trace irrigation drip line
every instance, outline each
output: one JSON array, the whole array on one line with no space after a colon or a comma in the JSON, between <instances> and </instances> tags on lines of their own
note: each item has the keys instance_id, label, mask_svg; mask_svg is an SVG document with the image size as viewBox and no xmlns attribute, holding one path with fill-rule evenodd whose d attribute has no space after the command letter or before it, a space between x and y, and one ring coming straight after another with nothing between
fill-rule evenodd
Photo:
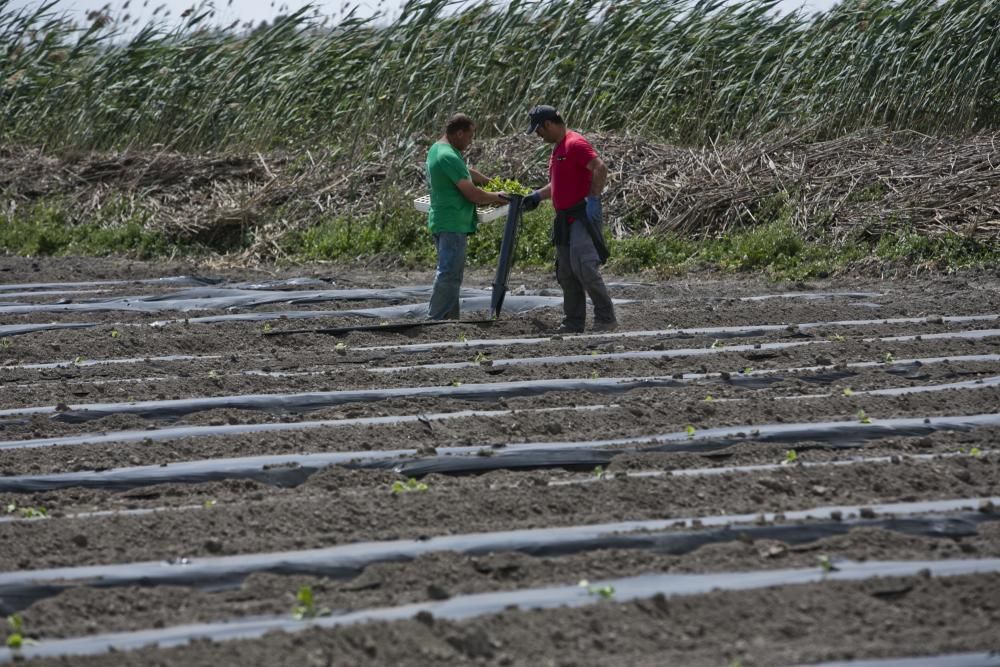
<instances>
[{"instance_id":1,"label":"irrigation drip line","mask_svg":"<svg viewBox=\"0 0 1000 667\"><path fill-rule=\"evenodd\" d=\"M196 639L217 642L230 640L259 638L273 631L296 632L311 628L334 628L375 621L387 622L409 619L424 611L439 619L458 621L502 612L515 607L524 610L581 607L597 603L601 597L576 584L456 596L443 601L410 603L405 605L347 612L332 616L297 621L286 616L178 626L159 629L94 635L76 638L47 640L18 650L22 658L92 655L133 650L145 647L167 648L185 645ZM697 574L651 574L591 582L594 589L611 588L618 603L660 595L671 597L702 595L717 590L746 590L824 582L861 581L873 578L922 576L927 574L937 577L990 573L1000 570L1000 559L969 559L965 560L840 562L834 571L827 572L819 568L775 570L755 572ZM933 667L984 667L984 663L939 663ZM0 663L15 659L11 649L0 649ZM985 667L1000 663L988 662Z\"/></svg>"},{"instance_id":2,"label":"irrigation drip line","mask_svg":"<svg viewBox=\"0 0 1000 667\"><path fill-rule=\"evenodd\" d=\"M706 374L700 377L651 376L631 378L592 378L546 379L490 383L475 383L445 386L403 387L378 389L341 390L287 394L258 394L111 403L74 404L58 411L55 406L29 406L0 410L0 418L36 414L50 414L53 420L68 423L82 423L99 419L115 414L130 414L149 419L173 419L203 411L217 409L241 409L271 412L305 412L350 403L360 403L421 396L475 401L540 395L560 391L584 391L606 394L616 394L644 388L678 388L687 386L692 380L707 378ZM784 380L773 371L756 373L735 373L723 379L727 385L750 390L766 388ZM832 370L828 367L818 367L821 371L816 375L799 379L819 384L827 384L847 376L844 371Z\"/></svg>"},{"instance_id":3,"label":"irrigation drip line","mask_svg":"<svg viewBox=\"0 0 1000 667\"><path fill-rule=\"evenodd\" d=\"M67 329L80 329L96 327L98 323L41 323L37 324L7 325L0 325L0 337L9 337L43 331Z\"/></svg>"},{"instance_id":4,"label":"irrigation drip line","mask_svg":"<svg viewBox=\"0 0 1000 667\"><path fill-rule=\"evenodd\" d=\"M735 466L721 466L706 468L690 468L674 470L653 470L595 474L591 471L584 477L549 481L547 485L552 487L607 483L621 478L640 479L671 477L683 477L736 475L789 469L789 463ZM40 516L0 516L0 523L28 522L53 519L84 520L109 516L136 516L169 512L202 510L205 506L200 505L160 506L148 508L104 510ZM970 456L965 452L944 452L935 454L886 456L805 462L797 461L792 469L839 467L858 465L877 465L885 463L935 461L945 459ZM987 449L977 455L983 457L995 456L1000 450ZM511 488L513 484L499 484L493 488ZM354 494L371 493L366 490Z\"/></svg>"},{"instance_id":5,"label":"irrigation drip line","mask_svg":"<svg viewBox=\"0 0 1000 667\"><path fill-rule=\"evenodd\" d=\"M555 391L586 391L605 394L617 394L640 388L685 386L685 382L667 377L628 379L561 379L492 383L465 384L458 386L407 387L284 394L267 394L145 401L125 403L97 403L68 406L69 410L58 412L53 405L0 410L0 417L33 414L51 414L53 420L68 423L83 423L115 414L131 414L150 419L172 419L207 410L218 409L243 409L273 412L303 412L350 403L360 403L418 396L472 401L493 400L503 397L536 396Z\"/></svg>"},{"instance_id":6,"label":"irrigation drip line","mask_svg":"<svg viewBox=\"0 0 1000 667\"><path fill-rule=\"evenodd\" d=\"M246 287L198 287L166 294L144 295L131 295L99 300L89 300L78 303L21 304L0 307L0 314L19 314L75 312L93 313L113 311L132 311L148 313L171 311L213 310L239 308L251 308L278 303L297 304L312 304L328 302L377 300L382 301L427 300L431 292L430 286L402 288L361 288L322 290L274 290L258 285ZM486 296L488 292L479 289L463 288L461 294L465 298Z\"/></svg>"},{"instance_id":7,"label":"irrigation drip line","mask_svg":"<svg viewBox=\"0 0 1000 667\"><path fill-rule=\"evenodd\" d=\"M193 276L177 276L146 279L85 281L73 282L31 283L16 283L0 284L0 292L16 290L31 290L64 289L141 284L150 285L189 286L195 287L215 285L221 283L222 279L216 279Z\"/></svg>"},{"instance_id":8,"label":"irrigation drip line","mask_svg":"<svg viewBox=\"0 0 1000 667\"><path fill-rule=\"evenodd\" d=\"M855 327L909 324L962 324L1000 319L998 314L941 317L940 323L936 318L900 318L797 323L772 325L748 325L713 327L693 327L656 330L623 331L586 334L575 334L560 336L564 340L595 340L648 337L683 338L698 336L711 336L717 338L756 336L778 331L796 331L827 327ZM479 347L545 344L553 341L553 336L525 338L475 339L460 342L450 341L358 347L357 351L372 351L391 350L417 352L449 347Z\"/></svg>"},{"instance_id":9,"label":"irrigation drip line","mask_svg":"<svg viewBox=\"0 0 1000 667\"><path fill-rule=\"evenodd\" d=\"M840 298L853 298L857 299L874 298L885 296L884 292L810 292L806 293L798 292L785 293L753 296L745 297L740 297L739 301L748 301L752 302L776 299L780 299L801 298L807 300L831 299Z\"/></svg>"},{"instance_id":10,"label":"irrigation drip line","mask_svg":"<svg viewBox=\"0 0 1000 667\"><path fill-rule=\"evenodd\" d=\"M532 414L571 411L595 411L617 407L617 403L596 405L571 406L510 410L466 410L438 413L424 413L412 415L391 415L374 417L344 418L299 422L281 422L170 427L165 429L91 433L81 435L25 440L0 441L0 451L13 449L139 441L160 441L193 437L238 435L252 433L363 425L394 425L417 422L431 422L474 417L500 417L515 414Z\"/></svg>"},{"instance_id":11,"label":"irrigation drip line","mask_svg":"<svg viewBox=\"0 0 1000 667\"><path fill-rule=\"evenodd\" d=\"M424 320L409 322L387 322L377 325L362 325L328 328L283 330L266 332L262 335L268 337L301 334L317 334L337 336L343 336L351 333L362 332L394 333L403 332L418 328L449 325L454 326L471 325L483 327L493 325L496 321L492 319L475 319L473 320Z\"/></svg>"},{"instance_id":12,"label":"irrigation drip line","mask_svg":"<svg viewBox=\"0 0 1000 667\"><path fill-rule=\"evenodd\" d=\"M868 441L890 437L922 436L940 430L967 430L986 425L1000 425L1000 413L966 418L941 418L933 424L921 419L890 419L872 423L850 422L830 422L818 424L784 424L750 427L740 430L732 428L709 429L722 434L693 438L686 433L665 434L637 442L633 448L600 449L598 443L550 443L549 447L542 445L511 445L489 456L459 456L444 454L399 461L383 459L348 463L349 468L389 468L408 477L421 477L430 474L479 474L496 470L526 470L557 467L573 470L585 470L608 465L616 456L627 453L708 453L724 450L741 443L793 445L798 452L819 448L851 449L859 447ZM658 442L647 446L638 446L643 442Z\"/></svg>"},{"instance_id":13,"label":"irrigation drip line","mask_svg":"<svg viewBox=\"0 0 1000 667\"><path fill-rule=\"evenodd\" d=\"M1000 667L1000 651L987 653L965 653L933 656L866 660L857 660L830 662L808 665L801 665L797 667Z\"/></svg>"},{"instance_id":14,"label":"irrigation drip line","mask_svg":"<svg viewBox=\"0 0 1000 667\"><path fill-rule=\"evenodd\" d=\"M915 536L959 538L977 535L978 524L1000 520L1000 514L988 512L965 512L958 515L944 515L966 505L986 502L983 498L889 505L878 509L891 509L893 517L854 519L865 509L860 506L839 506L784 513L785 520L804 523L761 524L762 515L739 515L698 519L666 519L440 536L422 540L400 540L352 543L319 549L227 556L16 571L0 573L0 614L13 614L39 601L69 589L82 587L103 588L170 585L216 590L238 587L250 574L311 575L341 579L354 578L371 564L386 562L407 562L431 553L442 552L471 555L501 552L518 552L537 557L563 556L606 549L637 549L677 555L689 553L707 544L743 540L773 539L792 544L806 543L849 532L852 528L878 528ZM700 529L682 532L679 528L697 520L703 522Z\"/></svg>"},{"instance_id":15,"label":"irrigation drip line","mask_svg":"<svg viewBox=\"0 0 1000 667\"><path fill-rule=\"evenodd\" d=\"M669 470L621 471L613 473L590 474L586 477L548 481L548 486L568 486L604 483L623 478L634 479L643 479L673 477L691 477L714 476L768 472L780 470L814 468L832 468L859 465L876 465L888 463L922 461L930 461L971 456L965 452L940 452L942 453L915 455L910 454L887 456L816 461L797 461L793 464L786 463L768 464L755 464L739 466L720 466L705 468L686 468ZM995 456L1000 450L989 449L981 451L977 456L982 457ZM11 519L24 521L34 519Z\"/></svg>"},{"instance_id":16,"label":"irrigation drip line","mask_svg":"<svg viewBox=\"0 0 1000 667\"><path fill-rule=\"evenodd\" d=\"M412 319L417 320L425 318L427 311L427 303L345 310L295 311L275 311L259 313L246 313L154 321L149 325L157 327L180 323L189 324L211 324L238 321L263 321L322 318L327 317L361 317L384 320ZM520 313L542 308L560 308L563 300L559 297L533 296L511 296L507 302L508 310ZM488 312L490 307L490 297L471 297L460 299L460 313L479 313ZM631 300L613 299L614 304L628 304Z\"/></svg>"},{"instance_id":17,"label":"irrigation drip line","mask_svg":"<svg viewBox=\"0 0 1000 667\"><path fill-rule=\"evenodd\" d=\"M969 431L979 427L1000 425L1000 412L968 416L938 417L933 419L907 418L884 420L870 423L850 422L828 422L713 428L692 434L681 432L590 441L521 443L506 445L501 449L473 446L439 447L435 456L417 457L417 449L374 450L209 459L168 464L120 468L94 472L85 471L39 475L0 476L0 492L18 493L47 491L76 487L122 490L164 483L197 483L230 479L250 479L278 486L298 486L323 467L339 465L360 469L393 469L412 478L429 474L470 474L502 469L536 469L550 467L585 470L607 465L616 456L627 453L680 452L701 453L719 451L742 443L789 444L801 451L817 448L855 448L868 441L889 437L921 436L941 430Z\"/></svg>"},{"instance_id":18,"label":"irrigation drip line","mask_svg":"<svg viewBox=\"0 0 1000 667\"><path fill-rule=\"evenodd\" d=\"M643 350L567 355L552 355L537 357L522 357L492 360L491 367L568 364L643 359L655 359L700 356L733 353L761 353L771 350L778 350L804 346L823 345L833 345L832 341L823 338L805 341L793 341L694 348L683 348L659 350ZM862 342L892 342L953 339L978 339L1000 335L1000 328L978 331L966 331L942 333L922 336L908 336L862 339ZM410 365L364 368L368 373L389 373L419 370L449 370L478 367L478 362L463 361L430 363Z\"/></svg>"}]
</instances>

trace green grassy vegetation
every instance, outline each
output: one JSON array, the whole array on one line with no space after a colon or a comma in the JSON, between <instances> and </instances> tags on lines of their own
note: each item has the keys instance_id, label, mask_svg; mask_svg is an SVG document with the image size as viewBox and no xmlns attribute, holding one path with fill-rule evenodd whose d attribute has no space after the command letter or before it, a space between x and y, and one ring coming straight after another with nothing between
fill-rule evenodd
<instances>
[{"instance_id":1,"label":"green grassy vegetation","mask_svg":"<svg viewBox=\"0 0 1000 667\"><path fill-rule=\"evenodd\" d=\"M1000 3L977 0L845 0L825 13L777 15L774 0L710 1L587 0L485 1L455 11L450 0L409 1L394 21L385 16L327 21L301 9L261 30L215 27L211 6L197 8L177 28L149 24L137 32L111 14L95 15L89 25L75 26L57 15L54 2L22 7L0 0L0 87L0 142L93 149L168 147L177 150L264 149L325 145L362 158L375 151L403 156L421 150L413 138L437 133L445 110L463 110L475 117L486 136L522 127L526 109L543 98L559 104L577 128L625 131L687 145L759 135L772 129L812 127L821 137L872 126L953 133L998 126L1000 111Z\"/></svg>"},{"instance_id":2,"label":"green grassy vegetation","mask_svg":"<svg viewBox=\"0 0 1000 667\"><path fill-rule=\"evenodd\" d=\"M124 215L110 207L82 224L74 222L72 216L73 204L59 200L37 201L32 207L12 215L0 214L0 248L14 254L29 256L60 255L105 255L120 254L145 259L197 252L195 248L173 242L161 233L148 230L142 215Z\"/></svg>"},{"instance_id":3,"label":"green grassy vegetation","mask_svg":"<svg viewBox=\"0 0 1000 667\"><path fill-rule=\"evenodd\" d=\"M651 270L667 276L688 271L758 272L776 279L801 279L831 275L871 259L882 263L943 271L994 266L1000 261L1000 242L978 241L953 234L930 237L906 230L883 235L876 240L852 239L838 244L823 238L811 238L781 217L717 238L685 238L671 234L610 239L611 257L607 269L618 274ZM27 256L64 255L125 255L145 259L183 255L194 257L245 251L255 243L251 232L226 238L223 245L194 246L145 229L139 220L128 218L120 222L70 224L65 203L48 202L10 220L0 216L0 250ZM283 237L281 250L286 262L326 261L365 262L376 256L387 256L414 268L433 268L436 256L424 215L400 203L396 213L362 218L329 217L302 231L293 232ZM552 270L554 252L550 242L552 209L547 205L525 215L519 237L515 264L519 267ZM481 225L468 242L468 265L487 269L496 265L503 228L503 220Z\"/></svg>"}]
</instances>

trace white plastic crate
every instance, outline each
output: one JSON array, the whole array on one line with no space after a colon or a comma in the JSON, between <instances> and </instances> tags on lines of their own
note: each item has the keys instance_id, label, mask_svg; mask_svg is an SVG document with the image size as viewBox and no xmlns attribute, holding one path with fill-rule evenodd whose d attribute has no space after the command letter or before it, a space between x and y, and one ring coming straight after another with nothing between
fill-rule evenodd
<instances>
[{"instance_id":1,"label":"white plastic crate","mask_svg":"<svg viewBox=\"0 0 1000 667\"><path fill-rule=\"evenodd\" d=\"M500 218L506 218L508 210L508 205L496 207L477 207L477 218L480 223L485 223ZM422 212L428 212L430 209L430 195L425 195L413 200L415 209Z\"/></svg>"}]
</instances>

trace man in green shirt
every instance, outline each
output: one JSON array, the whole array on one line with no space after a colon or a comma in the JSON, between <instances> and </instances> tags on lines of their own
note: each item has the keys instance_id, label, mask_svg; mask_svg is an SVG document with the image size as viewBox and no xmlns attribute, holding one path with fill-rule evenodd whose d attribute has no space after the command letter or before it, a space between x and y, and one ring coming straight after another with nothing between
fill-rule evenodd
<instances>
[{"instance_id":1,"label":"man in green shirt","mask_svg":"<svg viewBox=\"0 0 1000 667\"><path fill-rule=\"evenodd\" d=\"M459 113L452 116L447 123L445 133L429 150L426 163L427 177L431 200L428 223L437 249L438 262L428 313L430 319L459 319L459 295L464 273L468 235L476 232L477 223L476 205L503 205L508 201L502 194L486 192L479 187L490 180L475 169L468 167L461 153L471 144L475 131L475 124L467 115Z\"/></svg>"}]
</instances>

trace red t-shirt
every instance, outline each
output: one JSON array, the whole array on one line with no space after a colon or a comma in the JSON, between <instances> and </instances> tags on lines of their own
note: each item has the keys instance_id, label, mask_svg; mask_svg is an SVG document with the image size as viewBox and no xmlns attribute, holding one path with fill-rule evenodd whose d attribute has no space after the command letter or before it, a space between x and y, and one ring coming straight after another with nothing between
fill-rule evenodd
<instances>
[{"instance_id":1,"label":"red t-shirt","mask_svg":"<svg viewBox=\"0 0 1000 667\"><path fill-rule=\"evenodd\" d=\"M555 209L566 209L572 207L589 195L592 182L592 172L585 166L592 160L597 157L597 153L585 138L575 131L568 130L563 140L555 146L550 157L549 167L552 201Z\"/></svg>"}]
</instances>

